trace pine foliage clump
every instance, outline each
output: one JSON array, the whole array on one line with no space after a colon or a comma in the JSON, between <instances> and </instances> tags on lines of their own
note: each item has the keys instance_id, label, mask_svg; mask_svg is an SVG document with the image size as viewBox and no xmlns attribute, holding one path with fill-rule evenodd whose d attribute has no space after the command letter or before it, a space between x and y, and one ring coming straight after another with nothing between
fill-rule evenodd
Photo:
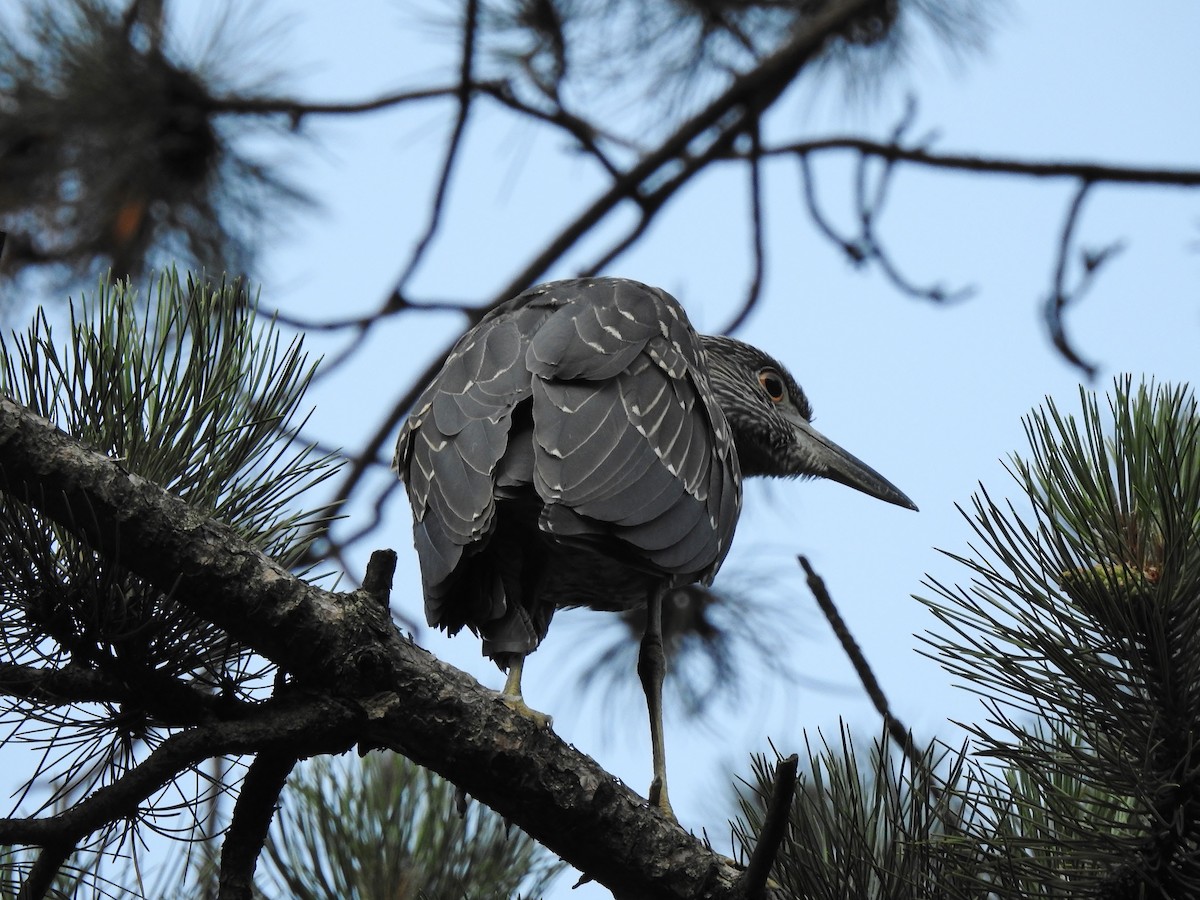
<instances>
[{"instance_id":1,"label":"pine foliage clump","mask_svg":"<svg viewBox=\"0 0 1200 900\"><path fill-rule=\"evenodd\" d=\"M499 815L475 802L462 807L454 786L396 753L381 752L369 754L360 760L317 757L295 770L262 857L260 884L273 886L269 894L302 900L342 900L346 898L404 900L435 898L539 897L565 866L521 831L509 827Z\"/></svg>"},{"instance_id":2,"label":"pine foliage clump","mask_svg":"<svg viewBox=\"0 0 1200 900\"><path fill-rule=\"evenodd\" d=\"M38 272L49 273L57 282L74 284L109 268L118 277L139 277L152 266L166 263L242 273L250 271L268 211L306 200L270 165L244 151L246 132L264 132L261 121L228 115L232 98L244 93L226 73L246 72L246 22L231 21L212 38L211 59L189 58L166 25L163 0L119 4L109 0L16 0L0 12L0 230L8 232L3 280Z\"/></svg>"},{"instance_id":3,"label":"pine foliage clump","mask_svg":"<svg viewBox=\"0 0 1200 900\"><path fill-rule=\"evenodd\" d=\"M73 305L62 336L43 309L25 332L0 340L0 390L136 475L176 493L198 512L232 525L247 541L287 566L297 566L330 517L327 510L304 505L305 494L336 471L336 460L297 440L304 393L314 371L298 337L287 341L271 322L260 322L243 286L211 283L169 275L147 299L128 285L102 283L96 293ZM252 702L269 694L268 663L111 557L99 552L10 492L0 507L0 662L7 683L27 683L27 690L7 692L3 719L11 730L5 740L24 743L41 755L17 795L20 804L35 786L51 788L33 812L53 808L113 782L209 704ZM197 811L205 780L197 771L193 788L182 788L183 808ZM162 828L177 834L177 804L165 803ZM88 509L71 509L75 519L86 519ZM42 687L60 678L56 694Z\"/></svg>"},{"instance_id":4,"label":"pine foliage clump","mask_svg":"<svg viewBox=\"0 0 1200 900\"><path fill-rule=\"evenodd\" d=\"M934 597L924 600L941 625L925 637L929 654L983 699L986 720L966 727L970 738L962 751L880 741L864 764L847 738L809 750L808 774L801 777L774 878L797 896L887 898L1179 898L1200 896L1200 555L1200 411L1190 388L1118 380L1105 408L1096 396L1083 390L1079 416L1066 415L1051 401L1024 420L1030 452L1012 457L1007 467L1025 501L1002 501L982 487L964 513L977 538L967 553L950 555L971 573L966 584L929 580ZM772 780L772 765L760 758L739 831L746 846L758 829Z\"/></svg>"}]
</instances>

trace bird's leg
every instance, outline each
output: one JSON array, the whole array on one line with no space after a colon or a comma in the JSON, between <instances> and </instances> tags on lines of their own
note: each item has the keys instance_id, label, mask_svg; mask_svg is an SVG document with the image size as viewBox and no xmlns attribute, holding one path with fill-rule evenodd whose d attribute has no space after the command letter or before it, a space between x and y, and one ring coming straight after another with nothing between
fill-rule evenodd
<instances>
[{"instance_id":1,"label":"bird's leg","mask_svg":"<svg viewBox=\"0 0 1200 900\"><path fill-rule=\"evenodd\" d=\"M523 698L521 688L521 680L525 654L513 654L507 668L506 683L498 698L515 711L531 719L541 727L548 728L553 724L551 716L533 709L526 704Z\"/></svg>"},{"instance_id":2,"label":"bird's leg","mask_svg":"<svg viewBox=\"0 0 1200 900\"><path fill-rule=\"evenodd\" d=\"M655 591L648 599L647 622L640 648L637 670L645 692L650 724L653 766L653 779L649 793L650 804L658 808L674 821L675 817L668 797L662 717L662 688L666 666L661 627L661 609L663 592Z\"/></svg>"}]
</instances>

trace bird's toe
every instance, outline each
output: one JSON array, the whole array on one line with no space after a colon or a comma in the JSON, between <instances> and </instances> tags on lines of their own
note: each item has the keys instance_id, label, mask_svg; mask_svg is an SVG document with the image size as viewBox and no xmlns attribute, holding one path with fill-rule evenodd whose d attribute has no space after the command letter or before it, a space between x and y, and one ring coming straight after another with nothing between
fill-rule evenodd
<instances>
[{"instance_id":1,"label":"bird's toe","mask_svg":"<svg viewBox=\"0 0 1200 900\"><path fill-rule=\"evenodd\" d=\"M533 721L538 727L548 729L552 727L552 716L533 709L526 704L521 695L513 695L508 693L498 692L497 698L515 712Z\"/></svg>"}]
</instances>

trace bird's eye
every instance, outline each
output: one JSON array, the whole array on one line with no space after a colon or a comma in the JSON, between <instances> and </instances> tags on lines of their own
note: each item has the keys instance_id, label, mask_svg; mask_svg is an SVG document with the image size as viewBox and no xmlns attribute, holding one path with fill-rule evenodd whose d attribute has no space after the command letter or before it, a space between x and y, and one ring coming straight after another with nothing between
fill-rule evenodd
<instances>
[{"instance_id":1,"label":"bird's eye","mask_svg":"<svg viewBox=\"0 0 1200 900\"><path fill-rule=\"evenodd\" d=\"M759 376L760 383L766 391L771 400L775 403L782 403L788 394L785 382L779 373L773 369L768 368L760 371Z\"/></svg>"}]
</instances>

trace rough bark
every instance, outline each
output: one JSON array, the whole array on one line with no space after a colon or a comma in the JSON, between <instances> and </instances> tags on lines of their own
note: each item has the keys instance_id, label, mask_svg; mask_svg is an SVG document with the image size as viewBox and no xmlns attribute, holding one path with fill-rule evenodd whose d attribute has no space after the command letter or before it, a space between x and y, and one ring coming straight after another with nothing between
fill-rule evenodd
<instances>
[{"instance_id":1,"label":"rough bark","mask_svg":"<svg viewBox=\"0 0 1200 900\"><path fill-rule=\"evenodd\" d=\"M390 748L436 771L513 822L621 898L733 898L739 871L655 810L591 759L500 703L471 677L438 660L400 634L377 598L364 592L336 594L303 582L244 542L230 529L197 513L177 498L92 451L9 399L0 397L0 488L75 532L98 552L118 560L286 670L305 695L323 697L336 711L336 736L316 716L309 741L289 733L286 745L324 753L353 746ZM232 745L218 751L247 753L280 747L264 715L258 740L248 723L239 723ZM28 819L17 828L0 823L0 834L29 839L43 830Z\"/></svg>"}]
</instances>

